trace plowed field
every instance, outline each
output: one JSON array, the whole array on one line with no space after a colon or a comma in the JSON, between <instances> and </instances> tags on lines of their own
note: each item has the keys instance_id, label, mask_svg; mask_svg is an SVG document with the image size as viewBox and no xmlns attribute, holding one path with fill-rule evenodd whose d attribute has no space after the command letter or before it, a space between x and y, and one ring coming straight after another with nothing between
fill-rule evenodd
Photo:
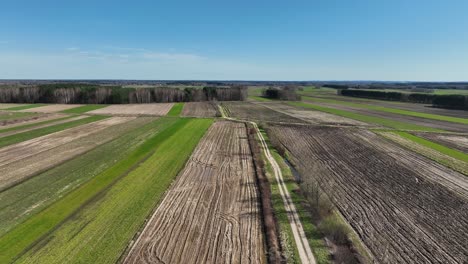
<instances>
[{"instance_id":1,"label":"plowed field","mask_svg":"<svg viewBox=\"0 0 468 264\"><path fill-rule=\"evenodd\" d=\"M212 102L189 102L185 104L182 112L182 116L195 117L214 117L219 116L219 112L216 104Z\"/></svg>"},{"instance_id":2,"label":"plowed field","mask_svg":"<svg viewBox=\"0 0 468 264\"><path fill-rule=\"evenodd\" d=\"M292 161L303 177L312 177L319 182L323 190L327 192L342 214L355 230L379 263L465 263L468 258L468 248L465 243L468 239L468 182L466 177L426 158L398 146L371 132L357 129L347 129L306 126L289 126L273 125L270 131L270 138L275 138L289 151Z\"/></svg>"},{"instance_id":3,"label":"plowed field","mask_svg":"<svg viewBox=\"0 0 468 264\"><path fill-rule=\"evenodd\" d=\"M159 116L164 116L167 114L174 104L172 103L157 103L155 104L129 104L113 105L103 108L88 112L88 113L93 114L100 114L119 115L123 115L136 116L140 115Z\"/></svg>"},{"instance_id":4,"label":"plowed field","mask_svg":"<svg viewBox=\"0 0 468 264\"><path fill-rule=\"evenodd\" d=\"M247 138L245 124L230 122L217 122L212 126L199 144L188 162L147 224L124 262L131 263L265 263L265 250L262 230L259 200L252 158Z\"/></svg>"}]
</instances>

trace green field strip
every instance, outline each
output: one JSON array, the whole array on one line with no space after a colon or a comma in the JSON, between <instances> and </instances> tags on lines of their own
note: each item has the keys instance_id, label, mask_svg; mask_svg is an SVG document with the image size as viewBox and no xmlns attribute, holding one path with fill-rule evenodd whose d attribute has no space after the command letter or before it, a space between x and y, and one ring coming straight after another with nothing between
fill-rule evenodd
<instances>
[{"instance_id":1,"label":"green field strip","mask_svg":"<svg viewBox=\"0 0 468 264\"><path fill-rule=\"evenodd\" d=\"M365 104L356 103L336 100L331 99L317 98L311 98L311 100L315 100L321 102L336 104L341 105L345 105L353 107L366 109L390 113L403 115L423 118L450 122L464 124L468 124L468 118L461 118L439 115L412 111L399 109L380 106Z\"/></svg>"},{"instance_id":2,"label":"green field strip","mask_svg":"<svg viewBox=\"0 0 468 264\"><path fill-rule=\"evenodd\" d=\"M0 139L0 148L3 147L21 142L60 131L82 125L101 120L108 118L108 116L99 116L95 115L97 116L92 116L77 120L55 125L50 126L20 133L15 134L1 138Z\"/></svg>"},{"instance_id":3,"label":"green field strip","mask_svg":"<svg viewBox=\"0 0 468 264\"><path fill-rule=\"evenodd\" d=\"M13 111L24 110L38 107L45 106L47 105L45 104L30 104L28 105L20 106L8 108L6 109L1 109L4 110L9 110Z\"/></svg>"},{"instance_id":4,"label":"green field strip","mask_svg":"<svg viewBox=\"0 0 468 264\"><path fill-rule=\"evenodd\" d=\"M109 105L104 105L98 104L100 105L89 105L79 106L75 108L68 109L60 112L60 113L73 114L80 114L95 110L103 108L108 106Z\"/></svg>"},{"instance_id":5,"label":"green field strip","mask_svg":"<svg viewBox=\"0 0 468 264\"><path fill-rule=\"evenodd\" d=\"M184 103L175 103L166 116L175 117L179 117L183 109L184 105Z\"/></svg>"},{"instance_id":6,"label":"green field strip","mask_svg":"<svg viewBox=\"0 0 468 264\"><path fill-rule=\"evenodd\" d=\"M113 263L117 262L129 242L143 225L154 209L173 180L184 166L190 155L202 137L213 121L206 119L179 119L176 125L169 129L170 134L166 136L160 136L156 146L152 145L150 149L155 150L150 157L104 193L101 197L88 204L65 222L57 229L51 233L19 259L18 263ZM88 241L84 245L83 241Z\"/></svg>"},{"instance_id":7,"label":"green field strip","mask_svg":"<svg viewBox=\"0 0 468 264\"><path fill-rule=\"evenodd\" d=\"M64 117L53 119L35 123L22 125L17 126L4 129L0 129L0 133L10 132L11 131L22 130L38 126L44 125L46 124L60 121L74 117L75 116L68 116Z\"/></svg>"},{"instance_id":8,"label":"green field strip","mask_svg":"<svg viewBox=\"0 0 468 264\"><path fill-rule=\"evenodd\" d=\"M443 130L417 125L412 124L388 119L384 118L365 115L355 113L343 110L332 108L315 105L310 103L296 102L288 102L288 104L293 106L307 108L324 112L356 120L370 124L382 125L383 126L399 130L427 131L438 132L443 132Z\"/></svg>"},{"instance_id":9,"label":"green field strip","mask_svg":"<svg viewBox=\"0 0 468 264\"><path fill-rule=\"evenodd\" d=\"M402 137L410 140L416 143L432 149L441 153L464 162L468 162L468 155L462 152L455 149L450 148L434 142L414 135L406 132L402 132L396 131L398 132L393 132L395 133Z\"/></svg>"},{"instance_id":10,"label":"green field strip","mask_svg":"<svg viewBox=\"0 0 468 264\"><path fill-rule=\"evenodd\" d=\"M304 208L305 198L299 191L299 186L295 180L291 170L282 157L271 145L268 137L266 133L262 131L264 137L271 153L279 165L282 172L284 181L293 202L296 208L307 239L318 264L327 264L331 263L329 250L325 243L322 235L318 232L317 227L313 224L313 220L310 213ZM288 213L284 207L284 203L279 190L277 182L273 175L273 171L269 162L265 162L265 166L270 183L271 195L276 219L278 223L280 231L280 236L283 241L282 245L287 244L283 249L289 258L287 263L301 263L288 217Z\"/></svg>"},{"instance_id":11,"label":"green field strip","mask_svg":"<svg viewBox=\"0 0 468 264\"><path fill-rule=\"evenodd\" d=\"M159 122L147 117L136 119L123 124L118 125L122 131L122 136L101 145L75 158L61 164L49 170L39 174L22 183L0 193L0 219L4 219L0 224L0 236L4 234L14 227L48 206L92 178L128 156L133 151L147 139L167 127L176 121ZM115 127L109 129L116 131Z\"/></svg>"},{"instance_id":12,"label":"green field strip","mask_svg":"<svg viewBox=\"0 0 468 264\"><path fill-rule=\"evenodd\" d=\"M103 191L138 167L140 163L153 155L155 149L159 147L162 143L173 135L177 131L183 128L190 120L188 119L181 119L176 121L159 133L155 135L146 141L137 149L130 154L126 158L98 175L78 188L39 213L30 218L7 233L0 237L0 252L5 253L0 256L0 263L8 263L13 261L19 257L23 252L35 244L41 238L49 233L61 223ZM160 118L160 122L171 122Z\"/></svg>"},{"instance_id":13,"label":"green field strip","mask_svg":"<svg viewBox=\"0 0 468 264\"><path fill-rule=\"evenodd\" d=\"M0 116L0 121L7 121L12 120L25 118L38 115L36 113L22 112L2 112L2 113Z\"/></svg>"}]
</instances>

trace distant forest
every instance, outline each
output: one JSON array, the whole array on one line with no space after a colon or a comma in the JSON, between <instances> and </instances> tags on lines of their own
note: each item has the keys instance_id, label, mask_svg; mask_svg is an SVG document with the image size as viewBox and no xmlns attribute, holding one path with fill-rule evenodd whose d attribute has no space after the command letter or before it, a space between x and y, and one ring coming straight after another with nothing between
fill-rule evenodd
<instances>
[{"instance_id":1,"label":"distant forest","mask_svg":"<svg viewBox=\"0 0 468 264\"><path fill-rule=\"evenodd\" d=\"M212 86L179 88L171 87L137 88L125 88L115 85L106 85L83 83L53 83L51 84L25 85L5 85L0 88L0 103L49 103L72 104L111 104L148 103L181 102L216 101L244 101L247 97L247 87L239 85L234 85L228 88Z\"/></svg>"}]
</instances>

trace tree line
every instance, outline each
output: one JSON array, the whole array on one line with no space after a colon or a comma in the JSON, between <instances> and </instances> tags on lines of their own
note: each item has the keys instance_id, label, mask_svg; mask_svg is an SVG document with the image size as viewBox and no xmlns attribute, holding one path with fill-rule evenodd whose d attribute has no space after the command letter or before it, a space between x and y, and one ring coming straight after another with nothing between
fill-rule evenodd
<instances>
[{"instance_id":1,"label":"tree line","mask_svg":"<svg viewBox=\"0 0 468 264\"><path fill-rule=\"evenodd\" d=\"M339 94L346 96L369 98L375 99L406 102L423 103L431 104L435 107L450 109L455 109L468 110L468 96L460 95L438 95L434 94L412 93L391 92L377 91L360 90L346 89L342 89L344 90L339 90Z\"/></svg>"},{"instance_id":2,"label":"tree line","mask_svg":"<svg viewBox=\"0 0 468 264\"><path fill-rule=\"evenodd\" d=\"M202 88L190 88L180 89L168 87L146 88L124 88L120 86L110 86L87 84L66 83L62 84L46 84L34 86L18 87L4 87L0 88L0 103L49 103L72 104L113 104L144 103L183 102L210 101L244 101L247 97L247 87L243 86L233 86L228 88L212 86L206 86Z\"/></svg>"}]
</instances>

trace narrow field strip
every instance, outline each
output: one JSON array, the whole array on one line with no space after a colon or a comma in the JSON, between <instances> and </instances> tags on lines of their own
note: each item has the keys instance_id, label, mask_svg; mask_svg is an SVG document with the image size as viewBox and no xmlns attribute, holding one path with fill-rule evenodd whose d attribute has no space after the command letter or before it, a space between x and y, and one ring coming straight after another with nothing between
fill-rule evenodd
<instances>
[{"instance_id":1,"label":"narrow field strip","mask_svg":"<svg viewBox=\"0 0 468 264\"><path fill-rule=\"evenodd\" d=\"M179 175L176 180L140 235L123 263L149 263L158 260L163 263L265 263L264 237L262 230L260 207L254 167L246 132L246 126L241 123L221 121L215 123L206 134L195 150L185 168Z\"/></svg>"},{"instance_id":2,"label":"narrow field strip","mask_svg":"<svg viewBox=\"0 0 468 264\"><path fill-rule=\"evenodd\" d=\"M296 102L290 102L287 104L294 106L312 109L349 118L368 123L383 126L400 130L425 131L443 132L441 130L429 127L414 125L409 123L401 122L383 118L365 115L350 112L333 108L326 107L315 105L310 103Z\"/></svg>"},{"instance_id":3,"label":"narrow field strip","mask_svg":"<svg viewBox=\"0 0 468 264\"><path fill-rule=\"evenodd\" d=\"M184 107L182 111L181 116L188 117L205 117L207 118L220 116L218 108L216 102L188 102L184 104Z\"/></svg>"},{"instance_id":4,"label":"narrow field strip","mask_svg":"<svg viewBox=\"0 0 468 264\"><path fill-rule=\"evenodd\" d=\"M65 162L30 179L26 181L0 193L0 218L5 220L0 222L0 236L27 219L75 189L82 184L125 158L145 141L170 123L158 122L152 117L142 117L130 121L117 126L109 128L99 133L99 137L118 137L91 150L75 158ZM77 144L86 144L90 140L96 140L92 134L93 138L80 140ZM56 150L61 153L61 148Z\"/></svg>"},{"instance_id":5,"label":"narrow field strip","mask_svg":"<svg viewBox=\"0 0 468 264\"><path fill-rule=\"evenodd\" d=\"M176 117L180 116L181 113L184 107L184 103L174 103L174 104L170 110L166 115L167 116Z\"/></svg>"},{"instance_id":6,"label":"narrow field strip","mask_svg":"<svg viewBox=\"0 0 468 264\"><path fill-rule=\"evenodd\" d=\"M169 126L149 139L124 159L95 177L44 210L38 213L4 235L0 237L0 252L6 252L0 256L0 263L9 263L16 259L42 237L50 232L70 216L102 191L109 187L122 177L126 176L130 172L138 167L141 162L153 155L154 150L159 146L176 131L182 128L190 120L184 120L170 121L162 119L157 122L168 122Z\"/></svg>"},{"instance_id":7,"label":"narrow field strip","mask_svg":"<svg viewBox=\"0 0 468 264\"><path fill-rule=\"evenodd\" d=\"M0 138L12 135L29 131L46 127L61 124L78 120L86 118L86 116L68 116L51 120L36 123L19 126L7 129L0 129Z\"/></svg>"},{"instance_id":8,"label":"narrow field strip","mask_svg":"<svg viewBox=\"0 0 468 264\"><path fill-rule=\"evenodd\" d=\"M37 116L37 114L31 113L14 112L0 111L0 121L1 123L12 120L19 119L25 119L25 118Z\"/></svg>"},{"instance_id":9,"label":"narrow field strip","mask_svg":"<svg viewBox=\"0 0 468 264\"><path fill-rule=\"evenodd\" d=\"M44 106L31 108L22 110L19 111L24 112L28 112L47 113L53 113L60 112L66 110L72 109L74 108L83 106L84 105L76 104L50 104Z\"/></svg>"},{"instance_id":10,"label":"narrow field strip","mask_svg":"<svg viewBox=\"0 0 468 264\"><path fill-rule=\"evenodd\" d=\"M0 103L0 110L2 110L10 108L23 106L26 104L10 103Z\"/></svg>"},{"instance_id":11,"label":"narrow field strip","mask_svg":"<svg viewBox=\"0 0 468 264\"><path fill-rule=\"evenodd\" d=\"M34 127L48 124L62 120L69 119L67 118L71 118L74 116L54 115L49 116L51 117L39 118L23 124L18 124L4 127L0 127L0 133L4 133L14 131L18 131L27 129L32 128Z\"/></svg>"},{"instance_id":12,"label":"narrow field strip","mask_svg":"<svg viewBox=\"0 0 468 264\"><path fill-rule=\"evenodd\" d=\"M92 116L82 119L73 121L61 124L50 126L29 131L8 136L0 138L0 148L11 145L28 140L39 137L56 132L67 129L97 121L109 118L108 116Z\"/></svg>"},{"instance_id":13,"label":"narrow field strip","mask_svg":"<svg viewBox=\"0 0 468 264\"><path fill-rule=\"evenodd\" d=\"M109 106L104 104L100 104L98 105L86 105L80 106L73 108L61 111L60 111L61 113L72 114L80 114L95 110L103 108Z\"/></svg>"},{"instance_id":14,"label":"narrow field strip","mask_svg":"<svg viewBox=\"0 0 468 264\"><path fill-rule=\"evenodd\" d=\"M80 208L73 217L62 223L55 231L44 237L41 242L35 245L21 256L17 263L116 263L131 239L142 225L169 185L183 166L200 139L211 124L212 120L196 120L180 119L174 122L166 129L146 142L135 155L122 162L137 164L122 170L121 166L117 163L119 173L115 176L120 179L110 188ZM76 191L80 191L86 188L95 188L97 183L92 179L93 184L85 184ZM60 204L64 204L64 200L60 200ZM0 249L3 244L1 238ZM67 210L68 206L62 210ZM139 159L135 160L138 155Z\"/></svg>"},{"instance_id":15,"label":"narrow field strip","mask_svg":"<svg viewBox=\"0 0 468 264\"><path fill-rule=\"evenodd\" d=\"M468 176L468 155L462 152L455 150L425 139L419 137L406 132L395 131L397 132L378 132L378 133L391 140L409 149L429 158L446 166Z\"/></svg>"},{"instance_id":16,"label":"narrow field strip","mask_svg":"<svg viewBox=\"0 0 468 264\"><path fill-rule=\"evenodd\" d=\"M359 108L363 108L373 110L385 112L397 114L418 117L442 121L464 124L468 124L468 118L461 118L441 115L412 111L387 107L372 105L364 103L355 103L351 102L320 98L308 97L309 100L313 100L315 101L346 105Z\"/></svg>"},{"instance_id":17,"label":"narrow field strip","mask_svg":"<svg viewBox=\"0 0 468 264\"><path fill-rule=\"evenodd\" d=\"M28 109L39 107L46 106L46 104L29 104L27 105L17 106L9 108L3 109L4 110L18 111Z\"/></svg>"}]
</instances>

